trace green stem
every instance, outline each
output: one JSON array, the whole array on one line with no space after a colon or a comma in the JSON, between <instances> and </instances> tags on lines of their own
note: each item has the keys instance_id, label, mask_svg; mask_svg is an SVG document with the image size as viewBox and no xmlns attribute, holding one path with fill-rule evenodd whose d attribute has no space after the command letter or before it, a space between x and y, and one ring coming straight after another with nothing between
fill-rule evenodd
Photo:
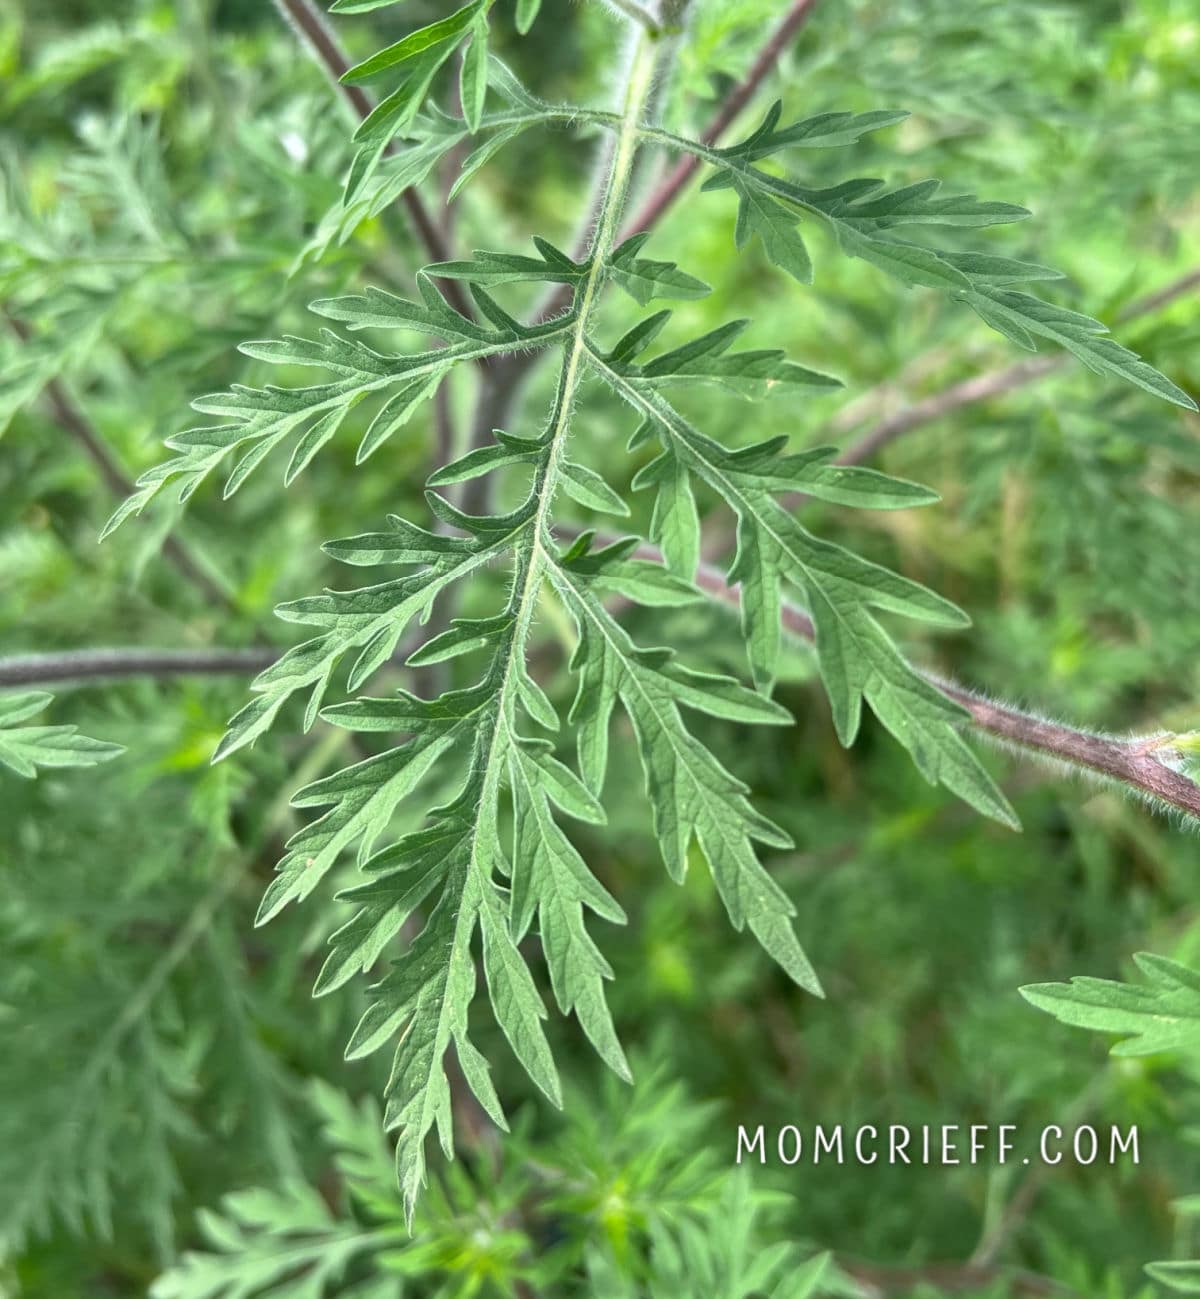
<instances>
[{"instance_id":1,"label":"green stem","mask_svg":"<svg viewBox=\"0 0 1200 1299\"><path fill-rule=\"evenodd\" d=\"M641 26L650 36L657 36L660 31L659 24L653 13L634 0L607 0L610 6Z\"/></svg>"},{"instance_id":2,"label":"green stem","mask_svg":"<svg viewBox=\"0 0 1200 1299\"><path fill-rule=\"evenodd\" d=\"M530 523L530 544L517 567L511 604L514 614L512 628L498 656L504 663L496 697L496 725L483 756L483 785L480 801L480 824L499 793L504 746L497 739L502 726L507 736L517 664L523 658L551 546L549 523L561 473L573 405L588 357L587 330L602 289L608 258L614 247L640 135L639 121L653 81L656 45L651 35L642 32L635 44L605 197L590 248L588 272L577 290L573 324L565 344L564 360L550 422L545 454L534 485L536 508Z\"/></svg>"}]
</instances>

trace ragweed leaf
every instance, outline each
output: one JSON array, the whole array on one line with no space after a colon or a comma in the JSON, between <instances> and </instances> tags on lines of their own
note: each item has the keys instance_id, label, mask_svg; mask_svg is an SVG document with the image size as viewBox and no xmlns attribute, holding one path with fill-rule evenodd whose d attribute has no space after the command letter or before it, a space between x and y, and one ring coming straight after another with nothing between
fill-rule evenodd
<instances>
[{"instance_id":1,"label":"ragweed leaf","mask_svg":"<svg viewBox=\"0 0 1200 1299\"><path fill-rule=\"evenodd\" d=\"M1200 1053L1200 973L1167 958L1149 953L1138 953L1133 959L1147 983L1143 986L1083 976L1073 977L1069 983L1030 984L1020 989L1022 996L1038 1009L1045 1010L1064 1024L1123 1036L1111 1049L1114 1056L1137 1056L1169 1051Z\"/></svg>"},{"instance_id":2,"label":"ragweed leaf","mask_svg":"<svg viewBox=\"0 0 1200 1299\"><path fill-rule=\"evenodd\" d=\"M335 1217L317 1190L301 1182L291 1182L277 1191L255 1189L233 1193L223 1200L220 1213L205 1212L200 1215L201 1230L212 1252L188 1251L177 1266L161 1275L150 1288L151 1299L249 1299L260 1296L271 1299L295 1299L326 1294L325 1287L340 1281L357 1255L380 1249L389 1239L388 1231L365 1232L352 1220Z\"/></svg>"},{"instance_id":3,"label":"ragweed leaf","mask_svg":"<svg viewBox=\"0 0 1200 1299\"><path fill-rule=\"evenodd\" d=\"M516 282L553 282L575 285L588 274L589 264L575 262L548 241L535 237L534 242L540 255L537 259L521 255L475 250L471 259L438 263L426 268L428 273L442 278L464 280L477 284L492 285Z\"/></svg>"},{"instance_id":4,"label":"ragweed leaf","mask_svg":"<svg viewBox=\"0 0 1200 1299\"><path fill-rule=\"evenodd\" d=\"M146 471L137 481L137 491L125 500L108 522L102 535L107 536L128 518L139 513L170 483L179 501L187 501L209 474L240 448L247 447L226 482L224 495L231 496L267 455L290 438L296 439L286 478L293 479L332 436L355 405L372 396L385 398L361 441L357 458L360 463L390 437L435 390L454 366L463 361L544 345L565 333L571 321L564 319L527 329L508 317L488 325L477 324L448 306L424 271L418 277L419 303L370 287L363 295L315 301L311 310L354 331L370 328L416 331L444 340L445 346L417 353L381 353L356 340L323 329L319 342L296 337L244 343L239 350L256 360L328 371L333 379L310 387L253 389L236 384L229 392L198 398L192 404L200 412L217 416L223 422L186 430L167 439L167 445L181 454Z\"/></svg>"},{"instance_id":5,"label":"ragweed leaf","mask_svg":"<svg viewBox=\"0 0 1200 1299\"><path fill-rule=\"evenodd\" d=\"M370 735L368 756L300 790L293 804L312 815L291 838L261 907L260 922L309 895L347 855L356 854L362 878L341 894L353 913L333 935L314 992L329 993L360 973L374 979L349 1055L394 1047L383 1121L396 1132L399 1181L409 1215L425 1177L429 1136L453 1154L450 1055L489 1116L506 1121L487 1062L467 1033L481 976L494 1018L529 1078L555 1103L560 1091L534 971L544 957L548 992L621 1077L630 1072L605 996L610 976L594 920L622 923L625 912L588 866L589 848L604 822L602 796L614 712L629 720L666 869L680 880L694 851L705 859L734 928L748 929L797 984L820 992L793 928L795 909L759 856L791 846L787 834L755 808L750 789L696 733L696 711L740 726L784 724L788 714L767 696L776 674L785 592L803 601L814 622L817 662L841 740L853 741L865 703L909 751L921 772L1008 824L1013 813L961 738L965 711L907 662L884 625L891 614L939 627L963 627L966 615L931 591L807 530L779 500L797 493L856 508L895 509L932 503L936 495L916 484L830 463L829 448L789 454L786 434L733 450L710 439L665 400L668 387L708 384L750 399L838 382L771 349L733 352L739 321L654 354L666 311L633 323L606 352L596 343L601 295L614 284L639 303L701 297L709 286L672 262L645 257L646 234L618 243L635 149L646 139L692 149L716 170L707 187L735 190L738 246L759 237L769 258L802 282L813 276L802 223L821 221L848 254L961 299L1023 347L1048 337L1095 366L1179 402L1180 391L1104 335L1097 323L1029 297L1017 287L1056 275L1039 264L939 245L945 225L967 229L1019 220L1025 209L942 191L934 180L890 189L873 178L810 188L755 165L790 149L841 146L901 119L897 112L829 113L784 127L778 107L746 139L723 150L681 142L647 123L655 42L642 39L631 63L627 100L619 114L542 103L486 52L492 0L473 0L352 68L348 82L388 76L385 97L360 126L343 211L320 225L313 246L328 247L469 147L456 189L521 132L547 122L612 130L611 169L588 250L570 255L541 237L525 252L483 250L424 268L412 301L372 287L312 306L342 331L244 345L260 364L323 372L314 385L232 389L196 403L215 423L173 437L177 458L145 475L115 523L172 483L183 500L228 459L231 493L277 448L290 450L289 482L346 426L359 428L359 460L381 448L463 361L507 377L518 353L551 350L559 356L558 382L545 424L530 429L514 405L503 428L430 474L426 523L404 520L326 546L340 564L401 569L361 589L335 590L280 606L279 617L314 630L262 674L217 752L221 758L258 738L296 696L305 718ZM669 650L637 643L620 621L613 596L653 609L700 601L697 482L738 516L738 548L727 575L738 586L754 691L731 678L687 669ZM658 452L634 482L655 492L651 530L667 563L637 557L638 536L602 540L557 517L564 496L586 510L629 516L620 473L577 463L571 433L589 371L611 386L638 414L632 450L657 439ZM539 616L562 608L578 636L570 728L532 650ZM524 325L489 291L518 283L561 285L568 309L539 325ZM378 698L358 693L385 668L419 671L434 663L460 675L438 698L376 684ZM275 1235L293 1239L297 1287L325 1283L300 1218L290 1227L285 1205ZM462 507L440 490L497 475L517 507ZM452 57L461 55L459 119L428 101L435 80L449 90ZM426 334L440 345L386 352L367 330ZM456 311L436 287L448 279L466 284L472 308ZM746 1272L748 1284L775 1283L781 1254ZM797 1294L816 1288L819 1262L789 1274ZM245 1282L214 1265L214 1294ZM577 773L556 748L561 730L577 751ZM338 12L369 12L378 0L338 0ZM517 26L527 29L539 5L518 0ZM264 1258L259 1289L282 1278ZM259 1245L251 1232L237 1247L252 1257ZM446 607L468 583L471 604ZM417 813L397 838L396 813Z\"/></svg>"},{"instance_id":6,"label":"ragweed leaf","mask_svg":"<svg viewBox=\"0 0 1200 1299\"><path fill-rule=\"evenodd\" d=\"M770 261L802 284L812 284L813 268L807 249L798 229L799 216L768 194L764 194L735 174L731 180L739 201L734 237L736 247L741 251L753 236L758 236Z\"/></svg>"},{"instance_id":7,"label":"ragweed leaf","mask_svg":"<svg viewBox=\"0 0 1200 1299\"><path fill-rule=\"evenodd\" d=\"M979 199L973 194L942 194L940 182L932 178L889 191L879 179L855 179L817 190L753 167L753 162L792 145L848 143L864 131L899 119L895 114L829 114L777 131L780 112L776 105L761 126L742 143L721 151L671 136L674 146L693 152L716 168L703 189L733 188L739 199L735 238L738 248L757 233L770 259L802 283L811 283L812 266L796 223L806 216L816 217L833 230L844 252L868 261L904 283L940 289L969 304L986 323L1022 347L1036 350L1035 335L1062 345L1095 372L1112 375L1186 409L1197 409L1191 397L1134 353L1108 338L1105 325L1007 286L1030 280L1058 277L1045 267L955 250L936 249L897 238L889 232L903 225L977 227L1008 223L1029 216L1028 210L1013 204Z\"/></svg>"},{"instance_id":8,"label":"ragweed leaf","mask_svg":"<svg viewBox=\"0 0 1200 1299\"><path fill-rule=\"evenodd\" d=\"M841 146L856 143L864 134L896 124L910 116L906 111L876 110L857 114L848 112L828 112L779 128L783 110L782 101L775 101L768 110L761 124L743 141L714 151L722 157L753 162L790 147L808 148Z\"/></svg>"},{"instance_id":9,"label":"ragweed leaf","mask_svg":"<svg viewBox=\"0 0 1200 1299\"><path fill-rule=\"evenodd\" d=\"M791 903L758 862L754 842L787 849L791 842L779 828L751 808L744 786L684 727L680 706L743 722L777 724L791 721L784 710L726 679L686 671L673 662L669 651L640 649L606 611L591 588L595 578L567 558L554 569L552 579L578 626L580 641L571 667L580 677L572 718L577 727L580 763L587 785L594 793L602 788L607 761L609 720L618 699L633 723L660 846L670 875L681 882L686 871L688 848L694 837L704 854L735 929L748 926L770 954L798 984L819 995L820 986L790 927Z\"/></svg>"},{"instance_id":10,"label":"ragweed leaf","mask_svg":"<svg viewBox=\"0 0 1200 1299\"><path fill-rule=\"evenodd\" d=\"M413 32L353 67L343 75L342 81L352 84L368 80L382 72L405 63L418 60L432 51L453 43L471 30L477 18L488 9L488 0L473 0L446 18L430 24ZM333 11L347 11L340 4L334 3ZM441 57L447 57L451 50L446 50Z\"/></svg>"},{"instance_id":11,"label":"ragweed leaf","mask_svg":"<svg viewBox=\"0 0 1200 1299\"><path fill-rule=\"evenodd\" d=\"M530 30L539 12L541 0L517 0L516 25L519 32L524 35Z\"/></svg>"},{"instance_id":12,"label":"ragweed leaf","mask_svg":"<svg viewBox=\"0 0 1200 1299\"><path fill-rule=\"evenodd\" d=\"M649 232L633 235L613 251L609 264L609 274L613 281L643 306L656 298L683 300L703 297L711 292L711 287L703 281L682 271L672 262L640 258L636 255L649 237Z\"/></svg>"},{"instance_id":13,"label":"ragweed leaf","mask_svg":"<svg viewBox=\"0 0 1200 1299\"><path fill-rule=\"evenodd\" d=\"M495 0L472 0L446 17L414 31L347 70L340 80L351 85L372 81L384 73L396 73L398 81L362 122L353 137L359 146L343 193L346 206L354 205L398 137L405 135L420 114L434 81L450 57L461 51L459 90L463 119L471 134L486 128L484 113L489 82L502 72L497 90L512 102L516 79L489 54L488 16ZM364 12L397 0L338 0L330 11L344 13ZM518 30L524 34L532 26L538 6L521 0L515 17ZM542 112L534 99L526 95L520 107Z\"/></svg>"},{"instance_id":14,"label":"ragweed leaf","mask_svg":"<svg viewBox=\"0 0 1200 1299\"><path fill-rule=\"evenodd\" d=\"M548 746L518 739L509 748L509 777L513 793L514 815L512 929L517 942L528 930L536 913L555 997L563 1014L574 1012L597 1051L616 1073L632 1081L603 993L603 981L612 978L612 971L584 927L584 907L614 923L624 923L626 915L590 871L553 816L553 806L594 824L605 818L599 803L571 772L548 755Z\"/></svg>"},{"instance_id":15,"label":"ragweed leaf","mask_svg":"<svg viewBox=\"0 0 1200 1299\"><path fill-rule=\"evenodd\" d=\"M812 535L774 499L779 492L808 492L892 508L907 498L916 505L934 498L914 485L889 481L880 476L838 478L845 470L823 465L830 448L792 456L781 454L782 438L730 452L695 429L635 371L623 370L593 353L593 362L612 387L657 428L664 451L639 477L638 484L663 480L673 503L681 468L702 480L728 502L738 516L738 550L728 574L731 581L741 582L743 627L754 677L764 688L773 681L780 647L780 581L793 585L810 611L815 626L818 662L842 743L851 744L858 730L864 699L884 725L909 751L921 772L933 783L941 783L981 811L1011 826L1016 816L958 733L965 714L908 664L874 614L877 609L941 626L962 627L968 620L954 606L915 583Z\"/></svg>"},{"instance_id":16,"label":"ragweed leaf","mask_svg":"<svg viewBox=\"0 0 1200 1299\"><path fill-rule=\"evenodd\" d=\"M30 718L43 711L54 699L46 692L25 692L20 694L0 695L0 763L24 778L35 778L39 768L89 767L113 759L125 751L123 746L81 735L74 725L22 725Z\"/></svg>"},{"instance_id":17,"label":"ragweed leaf","mask_svg":"<svg viewBox=\"0 0 1200 1299\"><path fill-rule=\"evenodd\" d=\"M622 368L644 385L661 388L706 382L716 384L747 398L763 397L779 385L828 389L840 387L841 381L787 360L782 351L773 349L728 353L728 348L749 322L742 320L730 322L636 367L627 363ZM628 356L630 344L621 349Z\"/></svg>"}]
</instances>

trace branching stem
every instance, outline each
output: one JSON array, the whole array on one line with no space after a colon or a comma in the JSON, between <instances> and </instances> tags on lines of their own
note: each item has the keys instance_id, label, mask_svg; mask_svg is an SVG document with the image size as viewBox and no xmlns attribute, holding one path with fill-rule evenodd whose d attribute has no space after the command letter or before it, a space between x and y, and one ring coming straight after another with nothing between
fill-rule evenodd
<instances>
[{"instance_id":1,"label":"branching stem","mask_svg":"<svg viewBox=\"0 0 1200 1299\"><path fill-rule=\"evenodd\" d=\"M648 34L640 34L635 43L628 76L621 126L613 154L607 189L590 250L588 271L577 291L574 324L565 345L562 369L547 436L546 451L534 484L536 507L531 521L529 548L521 558L514 585L512 629L500 652L503 662L496 698L497 722L484 756L481 808L490 807L498 792L505 747L500 741L500 729L507 726L518 661L523 659L545 567L551 556L546 547L550 534L551 513L558 486L575 397L582 377L588 352L587 332L604 280L607 259L612 250L638 141L638 122L652 83L654 43Z\"/></svg>"},{"instance_id":2,"label":"branching stem","mask_svg":"<svg viewBox=\"0 0 1200 1299\"><path fill-rule=\"evenodd\" d=\"M818 0L793 0L786 14L761 50L745 77L723 100L716 114L700 135L703 143L711 145L723 134L749 102L816 7ZM647 198L623 232L624 237L652 228L674 203L700 166L700 159L688 155L677 164Z\"/></svg>"},{"instance_id":3,"label":"branching stem","mask_svg":"<svg viewBox=\"0 0 1200 1299\"><path fill-rule=\"evenodd\" d=\"M937 687L966 710L974 729L1019 753L1033 754L1076 770L1085 770L1112 780L1157 805L1165 805L1200 820L1200 787L1162 759L1171 752L1169 743L1148 745L1144 738L1105 736L1046 719L980 696L968 688L939 675L927 674ZM266 650L218 650L208 651L100 650L24 656L0 660L0 687L142 675L208 674L256 671L265 665ZM741 594L714 565L700 564L696 583L721 603L737 609ZM781 615L784 628L797 639L812 644L816 639L812 622L805 610L785 601ZM661 563L661 552L646 544L635 552L639 558ZM597 545L611 544L613 537L597 537ZM571 530L560 526L558 531L568 535Z\"/></svg>"},{"instance_id":4,"label":"branching stem","mask_svg":"<svg viewBox=\"0 0 1200 1299\"><path fill-rule=\"evenodd\" d=\"M965 687L933 673L924 674L937 688L965 709L976 729L1005 746L1060 763L1073 770L1083 770L1114 781L1149 799L1200 820L1200 786L1162 760L1160 755L1171 752L1169 744L1148 746L1144 738L1124 738L1090 733L986 699ZM725 603L735 608L740 605L740 591L728 583L720 570L704 563L698 571L697 584ZM810 644L815 643L815 628L808 613L784 600L781 613L782 626L795 637ZM643 558L662 559L656 548L645 546L637 551Z\"/></svg>"},{"instance_id":5,"label":"branching stem","mask_svg":"<svg viewBox=\"0 0 1200 1299\"><path fill-rule=\"evenodd\" d=\"M746 77L729 94L700 136L702 146L713 145L734 120L778 61L790 41L815 8L817 0L794 0L783 20L763 47ZM643 124L640 130L643 137L685 151L685 155L620 232L619 241L653 228L678 197L704 159L686 151L691 143L668 132L658 132ZM537 321L551 319L565 309L569 302L569 289L563 288L548 296L538 311ZM513 357L504 364L520 378L537 362L536 356Z\"/></svg>"},{"instance_id":6,"label":"branching stem","mask_svg":"<svg viewBox=\"0 0 1200 1299\"><path fill-rule=\"evenodd\" d=\"M746 77L732 90L700 137L708 145L720 137L769 74L792 39L815 7L817 0L794 0L783 20L761 50ZM539 362L536 353L499 359L478 394L476 415L470 432L472 449L484 445L492 427L502 426L529 372ZM625 224L617 238L618 242L639 231L650 229L664 215L700 164L689 155L661 183L636 215ZM570 290L565 288L548 295L536 314L539 321L550 319L566 309L570 302ZM467 485L463 507L482 513L486 502L487 484L481 478ZM686 166L686 174L678 174Z\"/></svg>"}]
</instances>

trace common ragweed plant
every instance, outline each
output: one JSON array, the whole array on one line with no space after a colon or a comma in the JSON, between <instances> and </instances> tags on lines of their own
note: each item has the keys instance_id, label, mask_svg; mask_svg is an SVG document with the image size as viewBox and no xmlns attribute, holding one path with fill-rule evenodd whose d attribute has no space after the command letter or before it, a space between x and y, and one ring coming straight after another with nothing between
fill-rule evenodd
<instances>
[{"instance_id":1,"label":"common ragweed plant","mask_svg":"<svg viewBox=\"0 0 1200 1299\"><path fill-rule=\"evenodd\" d=\"M892 636L893 619L963 629L969 616L941 595L805 528L790 505L798 494L866 511L933 506L937 494L912 482L832 461L835 449L789 450L791 417L763 408L760 441L733 449L713 439L672 400L677 391L711 386L749 400L835 387L839 381L775 350L736 350L743 319L664 348L658 341L672 313L642 307L705 295L704 270L646 256L649 234L625 221L640 154L664 150L701 164L705 191L733 190L736 246L759 239L769 260L802 286L813 281L808 228L830 231L836 249L905 284L949 295L1021 349L1057 345L1091 369L1193 410L1192 399L1093 320L1026 291L1058 272L993 252L964 250L957 232L1023 220L1026 209L923 182L897 187L851 175L836 184L806 184L806 151L839 148L902 120L903 111L826 112L792 121L776 103L747 136L723 147L666 130L654 121L655 88L686 19L686 5L613 5L628 31L616 108L546 102L487 51L492 0L476 0L348 69L343 83L380 82L384 95L358 128L340 213L325 228L327 247L409 190L450 154L462 157L455 193L521 134L554 126L605 133L608 145L586 240L570 253L535 235L532 249L486 250L424 266L411 299L374 286L312 303L313 314L338 328L240 346L256 362L320 372L311 386L238 387L193 402L207 421L167 439L175 456L142 475L109 531L166 493L183 503L218 469L230 497L271 454L287 455L285 486L315 459L360 402L375 407L355 458L375 456L453 371L474 370L485 385L545 362L558 370L548 412L518 412L428 477L425 518L387 517L375 529L325 545L338 563L396 571L392 577L283 604L279 617L315 631L264 670L216 750L219 760L264 737L294 695L304 699L304 721L391 736L391 746L297 791L292 803L321 813L292 837L258 913L260 925L314 892L344 852L355 849L366 881L344 894L359 910L334 936L314 991L324 995L373 968L403 930L404 948L377 982L347 1049L351 1058L394 1047L383 1124L395 1131L399 1181L410 1216L426 1177L426 1141L435 1129L448 1156L454 1147L448 1056L495 1124L507 1125L487 1061L469 1037L469 1011L480 983L517 1060L555 1105L562 1095L525 940L536 934L559 1010L574 1015L604 1063L624 1078L630 1071L604 993L612 972L588 922L624 923L625 911L570 839L563 823L605 824L603 794L618 706L636 747L664 866L681 882L694 844L710 871L734 929L748 930L801 988L821 992L800 940L806 921L760 860L763 849L788 850L790 837L753 804L734 755L713 751L688 720L697 712L748 726L787 726L791 716L773 697L785 601L804 607L839 740L853 743L866 705L927 777L1005 826L1017 817L962 736L965 705L908 663ZM688 669L668 646L636 642L611 605L614 599L654 609L702 600L697 485L730 507L738 541L724 581L740 588L747 680ZM655 495L648 536L618 531L630 507L601 472L587 466L589 387L622 399L638 488ZM575 695L569 706L548 696L531 668L539 610L549 604L570 624ZM480 664L474 685L374 695L363 691L391 663L424 670L467 654ZM498 300L506 285L550 285L542 310L525 319ZM402 803L424 810L422 827L393 840L388 828ZM616 518L615 537L578 525L577 506ZM448 112L443 78L455 58L460 113ZM339 0L337 14L381 8L386 0ZM521 31L539 17L528 2L515 15ZM573 762L557 755L565 733L575 745ZM501 509L498 480L515 498Z\"/></svg>"}]
</instances>

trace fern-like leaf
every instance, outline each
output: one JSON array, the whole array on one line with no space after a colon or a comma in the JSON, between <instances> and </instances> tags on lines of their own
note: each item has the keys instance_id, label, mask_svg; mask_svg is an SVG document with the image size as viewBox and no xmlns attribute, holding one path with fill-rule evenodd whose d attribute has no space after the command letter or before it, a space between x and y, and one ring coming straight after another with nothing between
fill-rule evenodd
<instances>
[{"instance_id":1,"label":"fern-like leaf","mask_svg":"<svg viewBox=\"0 0 1200 1299\"><path fill-rule=\"evenodd\" d=\"M415 331L444 340L445 347L411 354L384 354L326 329L318 342L300 338L242 343L241 352L270 363L324 369L334 376L330 381L309 387L256 389L237 385L229 392L197 398L192 407L225 422L188 429L168 439L167 445L181 454L148 470L137 481L137 491L124 501L104 528L103 537L143 509L169 483L173 483L178 501L186 501L214 469L245 444L249 444L227 479L223 495L231 496L268 454L290 438L294 445L284 482L291 482L334 434L351 409L366 398L378 395L384 399L359 444L357 460L361 462L406 422L418 405L429 398L457 362L543 346L568 332L570 318L531 327L522 326L492 302L480 287L473 294L489 324L477 324L454 310L443 299L426 273L418 275L419 302L413 302L373 287L361 295L313 302L311 310L352 330L373 328Z\"/></svg>"},{"instance_id":2,"label":"fern-like leaf","mask_svg":"<svg viewBox=\"0 0 1200 1299\"><path fill-rule=\"evenodd\" d=\"M1050 983L1024 986L1020 991L1027 1001L1065 1024L1123 1036L1111 1050L1115 1056L1138 1056L1167 1051L1200 1052L1200 973L1168 958L1148 953L1138 953L1133 960L1146 981L1145 986L1081 976L1066 984Z\"/></svg>"},{"instance_id":3,"label":"fern-like leaf","mask_svg":"<svg viewBox=\"0 0 1200 1299\"><path fill-rule=\"evenodd\" d=\"M842 503L878 508L930 504L937 496L920 487L868 471L826 465L831 447L796 455L783 455L784 437L731 452L699 432L658 394L637 368L593 353L593 365L659 437L663 452L635 478L635 485L658 484L665 497L654 516L669 560L694 566L697 548L694 535L682 535L694 513L679 500L690 492L685 478L698 477L728 502L738 517L738 549L728 576L741 584L743 627L755 680L765 689L773 680L780 650L780 581L793 586L809 609L815 624L818 659L840 739L848 745L858 732L863 700L910 753L927 779L944 785L989 816L1015 827L1015 814L958 733L964 713L911 667L874 615L879 610L946 627L963 627L969 620L953 605L913 582L812 535L775 498L776 494L797 491Z\"/></svg>"},{"instance_id":4,"label":"fern-like leaf","mask_svg":"<svg viewBox=\"0 0 1200 1299\"><path fill-rule=\"evenodd\" d=\"M941 191L934 180L890 190L872 178L812 189L756 165L786 149L842 146L901 119L899 112L832 113L784 126L777 106L748 138L723 150L686 141L645 124L657 38L640 35L620 114L543 104L485 51L492 0L474 0L352 68L348 80L399 79L360 129L342 211L323 226L315 243L343 237L474 135L456 190L507 143L535 124L573 120L614 132L609 179L587 253L571 255L537 237L531 253L483 250L424 268L412 301L376 289L312 304L344 332L243 345L254 361L326 372L313 386L236 388L194 404L220 421L171 438L177 457L148 472L110 526L139 511L170 482L183 500L234 453L228 495L275 449L290 445L289 482L364 401L378 403L359 445L359 461L375 452L460 363L541 350L559 355L558 385L542 427L506 429L430 475L426 497L435 527L393 516L386 527L326 545L340 564L393 569L385 581L290 602L278 614L315 632L261 674L218 749L220 759L259 738L293 699L305 699L304 726L317 720L383 737L381 751L300 790L293 802L318 813L291 838L258 913L261 924L312 893L344 854L355 850L364 879L343 894L355 912L333 937L314 991L329 994L403 942L395 961L377 978L347 1051L357 1057L398 1042L385 1096L403 1201L409 1218L424 1179L430 1134L453 1154L448 1054L498 1126L506 1122L486 1061L467 1029L481 973L496 1021L530 1079L556 1104L561 1088L544 1026L548 1016L521 945L536 933L554 997L618 1076L630 1073L604 994L611 973L589 922L623 923L624 911L586 864L587 827L601 826L611 720L619 705L631 725L666 869L680 881L694 853L705 860L733 926L749 930L794 982L817 994L821 988L792 928L795 910L759 856L791 845L687 720L696 712L741 725L783 725L789 716L770 696L779 658L781 591L789 588L812 614L819 668L842 742L855 740L865 702L926 774L996 820L1014 826L1014 813L959 734L965 712L908 664L882 621L892 615L937 628L963 628L967 616L933 591L806 530L780 499L798 493L869 510L926 506L938 498L920 485L830 463L830 448L790 453L786 431L734 450L711 439L668 400L680 384L750 399L833 388L838 381L769 349L733 351L741 320L652 354L669 312L644 316L608 347L598 341L600 298L614 284L637 303L702 297L709 285L670 262L644 256L647 235L617 240L634 153L646 140L693 152L715 170L706 187L735 190L738 245L757 235L772 260L805 283L813 269L798 223L815 216L833 230L842 248L905 282L944 290L1024 347L1046 337L1093 366L1185 406L1191 399L1085 318L1027 295L1017 287L1057 275L1033 263L900 239L899 228L981 227L1021 219L1024 208ZM637 643L606 602L614 595L652 609L699 600L697 482L738 516L738 547L727 576L738 585L753 688L682 665L668 649ZM655 492L650 534L663 547L664 565L633 558L640 538L555 540L556 502L564 495L593 510L628 516L628 505L601 475L568 455L579 397L588 376L601 380L634 411L633 449L653 438L659 450L633 481ZM529 671L531 631L543 597L562 607L575 628L573 726L577 771L548 737L562 729L558 706ZM467 683L430 700L404 690L378 697L358 693L389 663L421 667L459 658L479 666ZM323 1275L309 1245L329 1234L331 1261L340 1258L336 1230L287 1197L269 1208L320 1288ZM466 514L445 493L458 483L510 471L526 483L522 500L506 512ZM562 285L570 307L542 324L522 325L489 292L494 288L524 283ZM466 584L495 593L488 573L505 573L504 595L480 617L437 608ZM461 53L461 120L430 105L429 90L454 53ZM424 351L379 352L352 337L363 329L412 331L439 341ZM395 811L434 784L440 792L416 829L389 843ZM434 286L441 279L465 284L478 319L453 309ZM245 1206L231 1205L231 1228L245 1256L257 1248ZM186 1295L240 1294L215 1262L214 1280ZM349 700L325 704L333 680L344 669ZM367 12L385 0L339 0L335 12ZM524 31L539 6L522 0L516 18ZM419 626L444 611L440 631L422 639ZM505 106L488 112L489 86Z\"/></svg>"},{"instance_id":5,"label":"fern-like leaf","mask_svg":"<svg viewBox=\"0 0 1200 1299\"><path fill-rule=\"evenodd\" d=\"M85 736L74 725L23 725L28 719L43 711L54 697L42 691L0 696L0 763L24 778L35 778L40 768L88 767L113 759L125 751L123 746Z\"/></svg>"},{"instance_id":6,"label":"fern-like leaf","mask_svg":"<svg viewBox=\"0 0 1200 1299\"><path fill-rule=\"evenodd\" d=\"M904 283L939 289L968 304L987 324L1024 348L1035 351L1038 337L1067 349L1091 370L1118 378L1186 409L1196 410L1193 399L1165 376L1110 337L1104 324L1010 287L1016 284L1059 277L1058 271L1008 258L930 247L897 238L892 232L898 227L979 227L1008 223L1028 217L1028 210L1013 204L979 199L972 194L943 195L939 180L924 180L890 191L879 179L854 179L816 190L752 165L787 148L848 144L865 132L895 123L903 113L825 114L780 129L781 106L777 102L751 136L733 146L718 149L657 131L649 134L710 163L715 170L702 189L732 188L739 199L735 238L739 248L757 234L769 258L803 284L812 281L812 264L797 224L805 215L815 217L832 229L845 253L868 261Z\"/></svg>"}]
</instances>

